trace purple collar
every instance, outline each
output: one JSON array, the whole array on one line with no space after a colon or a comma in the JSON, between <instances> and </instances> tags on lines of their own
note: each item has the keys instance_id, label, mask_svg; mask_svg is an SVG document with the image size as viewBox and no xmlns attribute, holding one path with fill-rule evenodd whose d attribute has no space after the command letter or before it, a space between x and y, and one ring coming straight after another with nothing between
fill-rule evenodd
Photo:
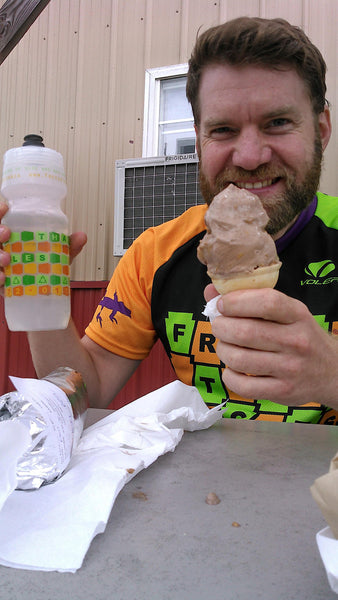
<instances>
[{"instance_id":1,"label":"purple collar","mask_svg":"<svg viewBox=\"0 0 338 600\"><path fill-rule=\"evenodd\" d=\"M295 223L284 233L282 237L276 240L276 248L278 254L284 250L295 238L298 235L311 219L313 216L317 207L317 197L315 196L309 206L301 212Z\"/></svg>"}]
</instances>

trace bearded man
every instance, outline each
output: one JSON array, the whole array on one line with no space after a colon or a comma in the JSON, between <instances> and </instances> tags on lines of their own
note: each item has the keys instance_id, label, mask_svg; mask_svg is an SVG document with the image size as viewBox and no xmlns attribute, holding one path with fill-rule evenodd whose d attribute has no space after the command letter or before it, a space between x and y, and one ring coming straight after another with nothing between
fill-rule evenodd
<instances>
[{"instance_id":1,"label":"bearded man","mask_svg":"<svg viewBox=\"0 0 338 600\"><path fill-rule=\"evenodd\" d=\"M65 331L28 334L37 375L43 376L61 364L67 364L85 375L92 406L107 406L151 349L157 338L161 339L179 379L185 383L196 386L209 407L227 401L225 417L337 424L338 410L338 344L335 336L338 320L338 200L318 192L323 152L331 135L330 111L325 98L325 60L302 30L280 19L264 19L243 17L209 29L198 37L189 62L187 96L193 110L200 167L201 188L206 204L191 208L178 218L146 231L131 246L116 268L106 292L107 298L115 298L128 309L113 322L99 306L81 341L72 322ZM255 193L260 199L269 217L268 231L274 238L282 265L276 289L243 290L230 293L218 300L219 317L211 324L202 314L205 302L216 294L205 268L196 257L197 246L205 234L204 215L214 196L231 183ZM71 255L76 256L85 242L85 235L77 233L72 236ZM8 264L9 256L1 252L0 267ZM2 226L0 242L8 239L9 231ZM0 218L7 209L1 205ZM0 271L0 286L5 279Z\"/></svg>"}]
</instances>

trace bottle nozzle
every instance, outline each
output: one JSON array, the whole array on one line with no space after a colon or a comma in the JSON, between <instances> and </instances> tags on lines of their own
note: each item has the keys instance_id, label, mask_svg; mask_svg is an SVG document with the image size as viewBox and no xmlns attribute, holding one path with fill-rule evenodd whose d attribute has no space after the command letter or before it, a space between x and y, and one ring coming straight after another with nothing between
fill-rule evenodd
<instances>
[{"instance_id":1,"label":"bottle nozzle","mask_svg":"<svg viewBox=\"0 0 338 600\"><path fill-rule=\"evenodd\" d=\"M24 137L24 141L23 146L27 146L30 145L44 147L43 139L40 135L34 134L29 134Z\"/></svg>"}]
</instances>

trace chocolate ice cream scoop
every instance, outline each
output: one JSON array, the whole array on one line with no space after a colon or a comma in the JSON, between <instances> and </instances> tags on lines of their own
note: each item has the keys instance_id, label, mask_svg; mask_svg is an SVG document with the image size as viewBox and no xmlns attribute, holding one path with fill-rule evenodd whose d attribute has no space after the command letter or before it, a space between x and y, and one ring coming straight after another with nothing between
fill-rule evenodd
<instances>
[{"instance_id":1,"label":"chocolate ice cream scoop","mask_svg":"<svg viewBox=\"0 0 338 600\"><path fill-rule=\"evenodd\" d=\"M207 265L208 273L219 292L224 294L234 289L264 287L274 287L277 281L279 269L281 264L278 258L274 241L265 229L268 222L268 216L259 198L245 189L241 189L231 184L213 199L205 215L205 220L207 231L198 248L197 255L200 261Z\"/></svg>"}]
</instances>

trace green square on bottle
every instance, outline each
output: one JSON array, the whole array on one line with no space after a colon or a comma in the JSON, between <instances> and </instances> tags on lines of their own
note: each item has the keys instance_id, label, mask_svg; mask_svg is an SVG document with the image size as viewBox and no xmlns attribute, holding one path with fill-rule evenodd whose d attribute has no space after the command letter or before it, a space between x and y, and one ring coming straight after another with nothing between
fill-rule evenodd
<instances>
[{"instance_id":1,"label":"green square on bottle","mask_svg":"<svg viewBox=\"0 0 338 600\"><path fill-rule=\"evenodd\" d=\"M25 274L24 276L23 274L23 285L31 285L35 284L35 276L33 275L29 275Z\"/></svg>"},{"instance_id":2,"label":"green square on bottle","mask_svg":"<svg viewBox=\"0 0 338 600\"><path fill-rule=\"evenodd\" d=\"M25 242L28 241L33 241L34 239L34 232L24 231L22 231L21 234L21 240Z\"/></svg>"},{"instance_id":3,"label":"green square on bottle","mask_svg":"<svg viewBox=\"0 0 338 600\"><path fill-rule=\"evenodd\" d=\"M20 232L11 232L11 233L10 237L9 242L12 243L19 241L21 241L21 236Z\"/></svg>"},{"instance_id":4,"label":"green square on bottle","mask_svg":"<svg viewBox=\"0 0 338 600\"><path fill-rule=\"evenodd\" d=\"M22 253L22 262L25 263L29 263L34 262L34 253L31 253L26 252Z\"/></svg>"},{"instance_id":5,"label":"green square on bottle","mask_svg":"<svg viewBox=\"0 0 338 600\"><path fill-rule=\"evenodd\" d=\"M49 241L52 242L60 242L60 234L55 232L50 232L49 235Z\"/></svg>"},{"instance_id":6,"label":"green square on bottle","mask_svg":"<svg viewBox=\"0 0 338 600\"><path fill-rule=\"evenodd\" d=\"M51 285L59 285L61 281L61 280L60 276L55 275L51 275L50 277L50 281Z\"/></svg>"}]
</instances>

